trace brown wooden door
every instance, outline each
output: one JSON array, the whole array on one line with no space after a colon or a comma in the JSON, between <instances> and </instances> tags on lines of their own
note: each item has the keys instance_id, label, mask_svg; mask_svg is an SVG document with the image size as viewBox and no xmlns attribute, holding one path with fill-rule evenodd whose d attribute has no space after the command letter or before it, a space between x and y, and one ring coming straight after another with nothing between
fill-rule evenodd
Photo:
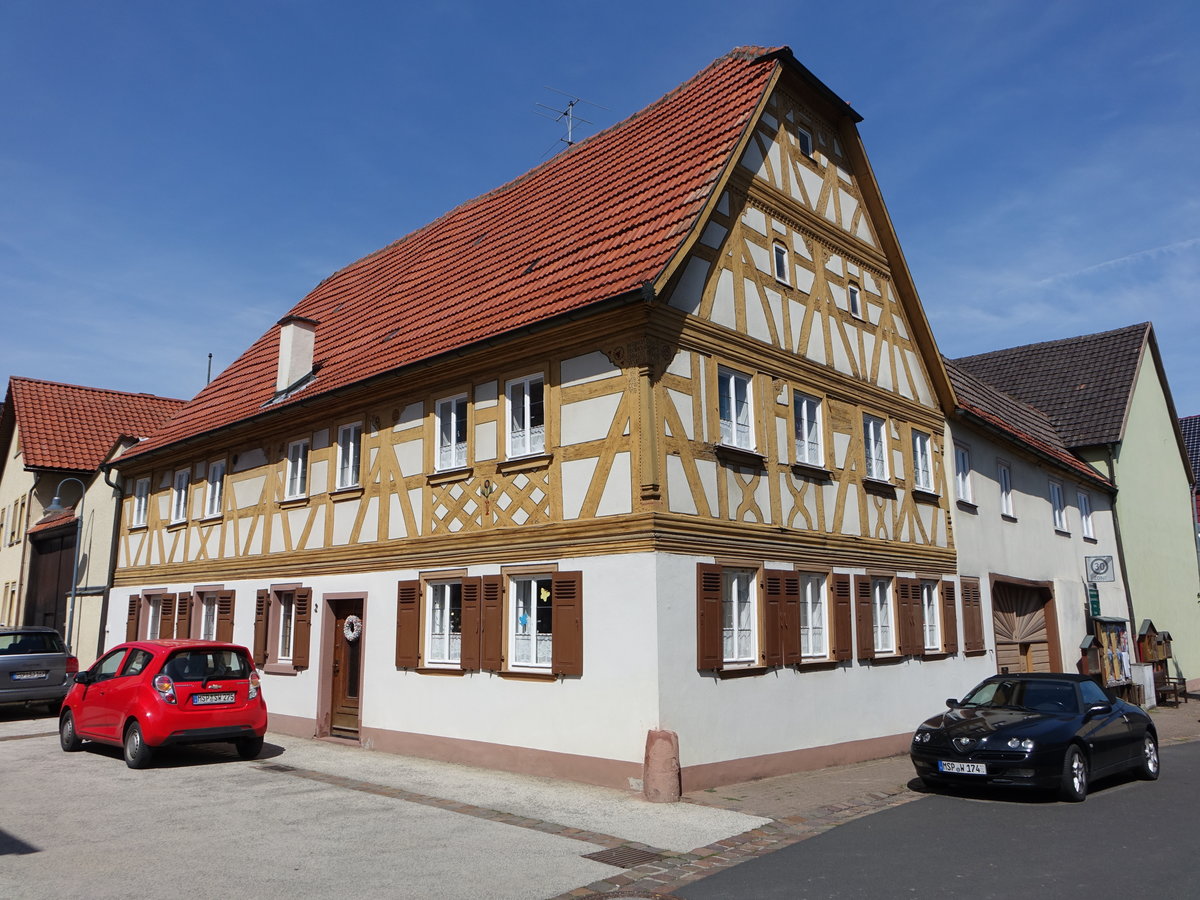
<instances>
[{"instance_id":1,"label":"brown wooden door","mask_svg":"<svg viewBox=\"0 0 1200 900\"><path fill-rule=\"evenodd\" d=\"M1003 582L996 582L993 587L993 617L996 645L997 668L1003 672L1051 672L1050 652L1047 615L1047 597L1041 590Z\"/></svg>"},{"instance_id":2,"label":"brown wooden door","mask_svg":"<svg viewBox=\"0 0 1200 900\"><path fill-rule=\"evenodd\" d=\"M334 626L332 663L331 732L334 736L358 737L362 664L362 652L365 630L363 623L363 601L359 599L331 601L335 621Z\"/></svg>"}]
</instances>

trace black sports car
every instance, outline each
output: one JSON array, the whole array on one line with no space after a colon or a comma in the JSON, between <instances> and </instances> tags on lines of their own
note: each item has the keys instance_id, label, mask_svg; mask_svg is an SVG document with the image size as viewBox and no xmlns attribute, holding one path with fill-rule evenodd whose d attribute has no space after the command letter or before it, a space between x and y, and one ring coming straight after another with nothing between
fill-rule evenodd
<instances>
[{"instance_id":1,"label":"black sports car","mask_svg":"<svg viewBox=\"0 0 1200 900\"><path fill-rule=\"evenodd\" d=\"M1140 777L1151 781L1159 776L1158 742L1152 718L1141 708L1114 698L1087 676L1058 673L1025 673L993 676L982 682L960 701L947 700L948 711L924 721L914 734L909 752L917 774L925 784L982 784L1057 789L1062 800L1077 802L1086 798L1090 779L1126 770L1135 770Z\"/></svg>"}]
</instances>

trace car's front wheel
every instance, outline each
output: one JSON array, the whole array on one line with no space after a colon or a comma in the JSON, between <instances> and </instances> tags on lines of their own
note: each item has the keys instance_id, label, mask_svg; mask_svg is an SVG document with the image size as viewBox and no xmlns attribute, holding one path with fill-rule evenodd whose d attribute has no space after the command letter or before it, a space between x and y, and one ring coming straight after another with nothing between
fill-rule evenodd
<instances>
[{"instance_id":1,"label":"car's front wheel","mask_svg":"<svg viewBox=\"0 0 1200 900\"><path fill-rule=\"evenodd\" d=\"M251 760L258 757L262 749L264 742L263 737L253 737L251 738L242 738L236 741L236 749L240 758L244 760Z\"/></svg>"},{"instance_id":2,"label":"car's front wheel","mask_svg":"<svg viewBox=\"0 0 1200 900\"><path fill-rule=\"evenodd\" d=\"M139 769L146 768L149 764L153 755L153 749L145 743L139 724L133 720L126 729L124 740L124 756L127 766L133 769Z\"/></svg>"},{"instance_id":3,"label":"car's front wheel","mask_svg":"<svg viewBox=\"0 0 1200 900\"><path fill-rule=\"evenodd\" d=\"M1153 734L1147 732L1144 736L1141 755L1136 771L1139 778L1146 780L1155 780L1159 777L1160 765L1157 740Z\"/></svg>"},{"instance_id":4,"label":"car's front wheel","mask_svg":"<svg viewBox=\"0 0 1200 900\"><path fill-rule=\"evenodd\" d=\"M1060 798L1068 802L1081 802L1086 798L1088 789L1088 769L1086 760L1079 747L1072 745L1066 752L1063 765L1062 779L1059 792Z\"/></svg>"},{"instance_id":5,"label":"car's front wheel","mask_svg":"<svg viewBox=\"0 0 1200 900\"><path fill-rule=\"evenodd\" d=\"M59 728L60 744L64 752L76 752L82 749L83 742L76 732L72 712L68 710L62 714Z\"/></svg>"}]
</instances>

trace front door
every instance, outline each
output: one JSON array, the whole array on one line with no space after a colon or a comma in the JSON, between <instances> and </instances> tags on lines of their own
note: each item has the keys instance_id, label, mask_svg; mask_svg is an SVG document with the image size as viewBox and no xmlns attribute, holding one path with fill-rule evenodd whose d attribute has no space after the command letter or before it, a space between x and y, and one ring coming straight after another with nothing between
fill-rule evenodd
<instances>
[{"instance_id":1,"label":"front door","mask_svg":"<svg viewBox=\"0 0 1200 900\"><path fill-rule=\"evenodd\" d=\"M334 621L331 690L331 732L332 736L358 738L359 728L362 648L365 635L363 619L363 599L331 601Z\"/></svg>"},{"instance_id":2,"label":"front door","mask_svg":"<svg viewBox=\"0 0 1200 900\"><path fill-rule=\"evenodd\" d=\"M998 581L993 586L992 598L997 667L1000 672L1007 673L1052 671L1047 615L1047 597L1040 589Z\"/></svg>"}]
</instances>

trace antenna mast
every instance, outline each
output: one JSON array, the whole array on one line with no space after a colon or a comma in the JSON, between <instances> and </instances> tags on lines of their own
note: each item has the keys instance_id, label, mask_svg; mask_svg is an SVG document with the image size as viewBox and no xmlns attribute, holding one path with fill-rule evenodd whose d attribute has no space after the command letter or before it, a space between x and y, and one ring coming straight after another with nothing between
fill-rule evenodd
<instances>
[{"instance_id":1,"label":"antenna mast","mask_svg":"<svg viewBox=\"0 0 1200 900\"><path fill-rule=\"evenodd\" d=\"M574 136L574 127L576 123L595 124L575 114L575 106L581 102L604 110L607 108L546 85L545 88L569 98L563 110L541 103L536 103L535 105L554 114L553 116L538 112L538 115L556 122L566 122L566 136L558 140L569 147L576 143Z\"/></svg>"}]
</instances>

